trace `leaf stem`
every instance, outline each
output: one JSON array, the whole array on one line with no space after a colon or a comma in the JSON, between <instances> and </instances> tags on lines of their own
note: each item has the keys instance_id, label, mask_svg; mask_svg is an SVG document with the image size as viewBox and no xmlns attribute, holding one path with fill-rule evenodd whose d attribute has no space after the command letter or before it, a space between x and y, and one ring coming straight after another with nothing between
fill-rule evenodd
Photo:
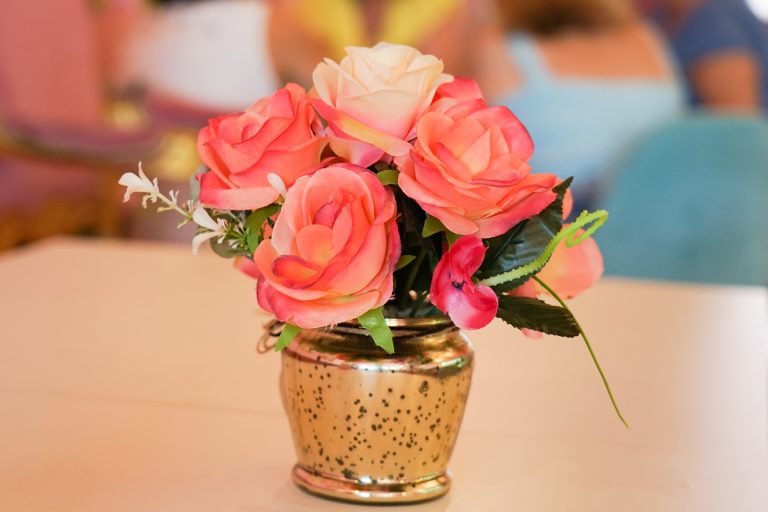
<instances>
[{"instance_id":1,"label":"leaf stem","mask_svg":"<svg viewBox=\"0 0 768 512\"><path fill-rule=\"evenodd\" d=\"M554 290L536 276L532 278L549 293L564 309L570 313L574 320L584 342L595 365L603 383L614 409L619 418L626 428L630 428L619 408L606 377L586 334L576 318L566 304Z\"/></svg>"}]
</instances>

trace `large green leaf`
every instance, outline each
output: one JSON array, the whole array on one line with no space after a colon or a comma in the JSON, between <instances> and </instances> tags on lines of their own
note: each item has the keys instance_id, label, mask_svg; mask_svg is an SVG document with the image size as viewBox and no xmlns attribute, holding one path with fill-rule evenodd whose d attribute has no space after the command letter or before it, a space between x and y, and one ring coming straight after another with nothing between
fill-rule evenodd
<instances>
[{"instance_id":1,"label":"large green leaf","mask_svg":"<svg viewBox=\"0 0 768 512\"><path fill-rule=\"evenodd\" d=\"M360 323L369 333L377 346L381 348L389 354L394 354L394 347L392 333L383 315L383 307L373 309L357 318Z\"/></svg>"},{"instance_id":2,"label":"large green leaf","mask_svg":"<svg viewBox=\"0 0 768 512\"><path fill-rule=\"evenodd\" d=\"M572 180L571 177L552 189L557 195L555 200L539 214L518 224L505 234L487 240L488 247L485 259L477 275L481 279L501 274L529 263L535 260L562 228L563 199L566 191ZM527 280L530 275L494 287L498 291L505 291L515 288Z\"/></svg>"},{"instance_id":3,"label":"large green leaf","mask_svg":"<svg viewBox=\"0 0 768 512\"><path fill-rule=\"evenodd\" d=\"M499 306L496 316L516 328L524 328L564 337L577 337L580 333L580 329L575 319L569 311L561 307L548 304L538 299L523 297L500 295L499 300Z\"/></svg>"}]
</instances>

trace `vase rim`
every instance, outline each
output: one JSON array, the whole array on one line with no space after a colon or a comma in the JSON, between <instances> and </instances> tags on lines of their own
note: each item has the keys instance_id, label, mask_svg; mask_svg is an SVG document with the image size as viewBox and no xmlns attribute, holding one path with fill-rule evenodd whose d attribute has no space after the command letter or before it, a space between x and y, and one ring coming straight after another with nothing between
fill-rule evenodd
<instances>
[{"instance_id":1,"label":"vase rim","mask_svg":"<svg viewBox=\"0 0 768 512\"><path fill-rule=\"evenodd\" d=\"M409 327L413 328L418 327L427 327L448 325L452 325L452 322L448 316L429 316L427 317L385 317L386 324L390 327ZM353 320L342 322L338 325L354 327L361 327L359 320Z\"/></svg>"}]
</instances>

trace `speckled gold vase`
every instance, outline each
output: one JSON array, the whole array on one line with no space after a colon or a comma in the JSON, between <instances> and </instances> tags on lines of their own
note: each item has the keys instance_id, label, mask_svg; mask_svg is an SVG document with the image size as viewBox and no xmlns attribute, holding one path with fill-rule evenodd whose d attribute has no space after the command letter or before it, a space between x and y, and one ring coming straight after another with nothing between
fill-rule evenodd
<instances>
[{"instance_id":1,"label":"speckled gold vase","mask_svg":"<svg viewBox=\"0 0 768 512\"><path fill-rule=\"evenodd\" d=\"M373 503L409 503L435 498L449 491L451 481L447 467L458 433L470 387L473 364L473 350L467 338L446 319L389 319L395 342L395 355L386 355L358 325L344 324L329 330L304 331L282 354L281 392L291 429L298 461L293 470L294 483L313 494L349 501Z\"/></svg>"}]
</instances>

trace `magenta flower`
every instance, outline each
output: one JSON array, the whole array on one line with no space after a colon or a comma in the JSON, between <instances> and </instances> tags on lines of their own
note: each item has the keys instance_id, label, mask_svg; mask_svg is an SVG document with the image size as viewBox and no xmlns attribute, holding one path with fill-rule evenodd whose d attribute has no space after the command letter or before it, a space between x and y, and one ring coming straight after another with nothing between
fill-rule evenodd
<instances>
[{"instance_id":1,"label":"magenta flower","mask_svg":"<svg viewBox=\"0 0 768 512\"><path fill-rule=\"evenodd\" d=\"M486 250L480 238L476 236L463 236L454 243L436 266L430 290L432 303L444 313L448 314L453 322L459 327L465 329L478 329L485 326L495 317L498 307L498 297L490 287L476 284L472 281L472 276L482 264Z\"/></svg>"}]
</instances>

